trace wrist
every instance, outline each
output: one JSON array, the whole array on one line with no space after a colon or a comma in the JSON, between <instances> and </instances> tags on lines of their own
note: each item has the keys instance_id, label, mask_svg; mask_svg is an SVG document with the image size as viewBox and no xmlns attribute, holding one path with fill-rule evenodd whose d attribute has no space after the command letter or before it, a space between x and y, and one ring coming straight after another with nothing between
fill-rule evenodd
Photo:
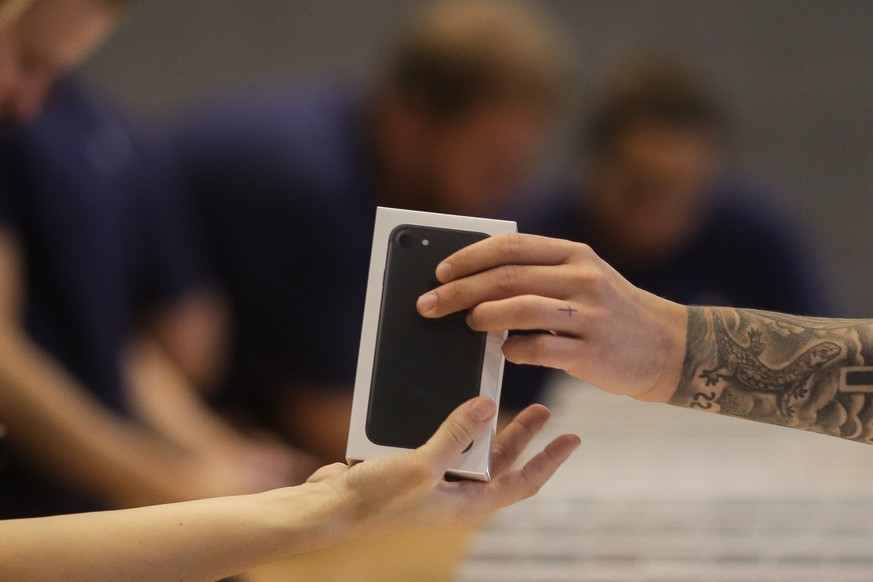
<instances>
[{"instance_id":1,"label":"wrist","mask_svg":"<svg viewBox=\"0 0 873 582\"><path fill-rule=\"evenodd\" d=\"M659 370L659 376L650 389L635 398L640 401L649 402L668 403L679 386L686 351L688 316L688 307L669 301L658 298L658 305L655 311L655 324L659 332L657 336L656 348L660 358L656 365Z\"/></svg>"},{"instance_id":2,"label":"wrist","mask_svg":"<svg viewBox=\"0 0 873 582\"><path fill-rule=\"evenodd\" d=\"M302 551L313 551L355 537L359 512L351 499L328 483L305 483L297 486L278 489L259 494L264 497L270 509L268 515L274 516L277 520L276 526L281 533L280 538L287 541L287 547L295 549L305 547Z\"/></svg>"}]
</instances>

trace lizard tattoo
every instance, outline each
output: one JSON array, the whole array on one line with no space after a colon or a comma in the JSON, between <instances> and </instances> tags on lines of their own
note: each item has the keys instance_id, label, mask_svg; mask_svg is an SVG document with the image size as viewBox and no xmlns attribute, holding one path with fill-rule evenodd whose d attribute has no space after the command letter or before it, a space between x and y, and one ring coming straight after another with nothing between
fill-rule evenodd
<instances>
[{"instance_id":1,"label":"lizard tattoo","mask_svg":"<svg viewBox=\"0 0 873 582\"><path fill-rule=\"evenodd\" d=\"M722 414L827 434L866 444L873 444L873 327L873 319L828 319L780 314L746 309L692 306L688 308L685 355L679 381L669 401L673 405L709 410ZM702 391L704 385L720 387L722 391Z\"/></svg>"},{"instance_id":2,"label":"lizard tattoo","mask_svg":"<svg viewBox=\"0 0 873 582\"><path fill-rule=\"evenodd\" d=\"M748 345L742 345L730 335L720 314L714 314L713 321L717 352L717 362L715 368L702 371L699 377L706 380L706 386L714 386L723 380L731 380L742 390L776 395L780 413L786 418L793 418L795 411L791 404L792 400L806 396L808 390L806 386L813 374L838 357L842 351L838 344L828 341L822 341L807 349L782 368L777 369L769 367L761 361L760 357L765 349L761 329L751 328L748 332Z\"/></svg>"}]
</instances>

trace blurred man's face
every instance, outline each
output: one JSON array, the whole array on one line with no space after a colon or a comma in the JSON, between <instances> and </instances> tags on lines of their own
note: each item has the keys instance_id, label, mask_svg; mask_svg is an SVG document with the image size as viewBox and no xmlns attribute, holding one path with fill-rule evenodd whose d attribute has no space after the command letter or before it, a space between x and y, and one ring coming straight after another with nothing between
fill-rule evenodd
<instances>
[{"instance_id":1,"label":"blurred man's face","mask_svg":"<svg viewBox=\"0 0 873 582\"><path fill-rule=\"evenodd\" d=\"M497 102L481 106L468 116L441 128L435 128L429 161L424 169L438 187L439 203L448 212L473 215L487 214L507 203L507 197L522 187L529 178L538 156L547 124L547 114L533 105L507 102Z\"/></svg>"},{"instance_id":2,"label":"blurred man's face","mask_svg":"<svg viewBox=\"0 0 873 582\"><path fill-rule=\"evenodd\" d=\"M387 149L393 150L393 163L389 163L387 180L403 183L401 198L397 203L420 209L470 215L488 215L508 202L507 198L520 189L534 168L549 120L548 112L536 105L505 100L493 100L480 105L459 118L443 121L432 118L424 108L398 106L389 117L394 121L387 124L395 129L385 134L395 136Z\"/></svg>"},{"instance_id":3,"label":"blurred man's face","mask_svg":"<svg viewBox=\"0 0 873 582\"><path fill-rule=\"evenodd\" d=\"M691 128L675 127L654 122L639 122L625 129L608 152L603 153L594 163L591 175L590 208L610 248L622 262L644 265L664 260L689 240L705 215L709 202L708 195L719 166L719 150L711 135Z\"/></svg>"},{"instance_id":4,"label":"blurred man's face","mask_svg":"<svg viewBox=\"0 0 873 582\"><path fill-rule=\"evenodd\" d=\"M114 21L114 14L98 0L37 0L23 15L0 32L0 124L29 122L38 114L47 98L52 86L58 77L71 70L105 39Z\"/></svg>"}]
</instances>

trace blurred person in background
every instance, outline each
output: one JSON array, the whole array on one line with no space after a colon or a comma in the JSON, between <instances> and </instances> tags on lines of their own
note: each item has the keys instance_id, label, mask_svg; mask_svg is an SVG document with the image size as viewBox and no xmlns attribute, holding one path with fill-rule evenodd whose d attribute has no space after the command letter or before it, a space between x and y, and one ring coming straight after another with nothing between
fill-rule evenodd
<instances>
[{"instance_id":1,"label":"blurred person in background","mask_svg":"<svg viewBox=\"0 0 873 582\"><path fill-rule=\"evenodd\" d=\"M827 315L828 307L806 241L775 204L773 193L731 170L728 158L730 131L728 116L713 87L695 69L673 56L659 55L626 63L615 71L583 134L584 150L579 175L549 211L523 225L527 231L586 243L633 284L669 299L686 304L742 305L754 308L814 315Z\"/></svg>"},{"instance_id":2,"label":"blurred person in background","mask_svg":"<svg viewBox=\"0 0 873 582\"><path fill-rule=\"evenodd\" d=\"M208 383L217 357L207 340L220 325L213 300L173 208L173 186L163 163L141 139L66 75L109 34L124 7L123 0L36 0L2 5L5 24L0 31L0 237L0 423L8 429L8 455L0 477L0 517L26 517L256 491L290 483L292 459L279 445L262 445L239 434L206 410L191 384Z\"/></svg>"},{"instance_id":3,"label":"blurred person in background","mask_svg":"<svg viewBox=\"0 0 873 582\"><path fill-rule=\"evenodd\" d=\"M294 444L331 461L344 456L376 205L476 216L501 216L519 202L519 193L530 178L559 101L562 86L559 62L564 60L552 31L536 14L504 1L438 3L427 8L403 31L373 85L310 86L243 99L200 116L180 129L177 144L179 159L208 252L232 302L233 342L228 375L218 399L219 407L246 420L281 431ZM518 409L535 398L540 385L528 381L525 369L508 369L501 404Z\"/></svg>"}]
</instances>

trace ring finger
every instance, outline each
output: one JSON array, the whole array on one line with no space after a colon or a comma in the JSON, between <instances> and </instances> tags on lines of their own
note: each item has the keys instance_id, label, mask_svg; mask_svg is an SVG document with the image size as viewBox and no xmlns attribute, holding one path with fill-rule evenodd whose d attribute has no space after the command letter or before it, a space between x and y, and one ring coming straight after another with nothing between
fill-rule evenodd
<instances>
[{"instance_id":1,"label":"ring finger","mask_svg":"<svg viewBox=\"0 0 873 582\"><path fill-rule=\"evenodd\" d=\"M509 329L516 330L548 330L564 336L581 337L583 321L580 308L566 301L534 295L524 295L515 297L482 303L471 310L466 319L471 328L478 331L493 331Z\"/></svg>"}]
</instances>

